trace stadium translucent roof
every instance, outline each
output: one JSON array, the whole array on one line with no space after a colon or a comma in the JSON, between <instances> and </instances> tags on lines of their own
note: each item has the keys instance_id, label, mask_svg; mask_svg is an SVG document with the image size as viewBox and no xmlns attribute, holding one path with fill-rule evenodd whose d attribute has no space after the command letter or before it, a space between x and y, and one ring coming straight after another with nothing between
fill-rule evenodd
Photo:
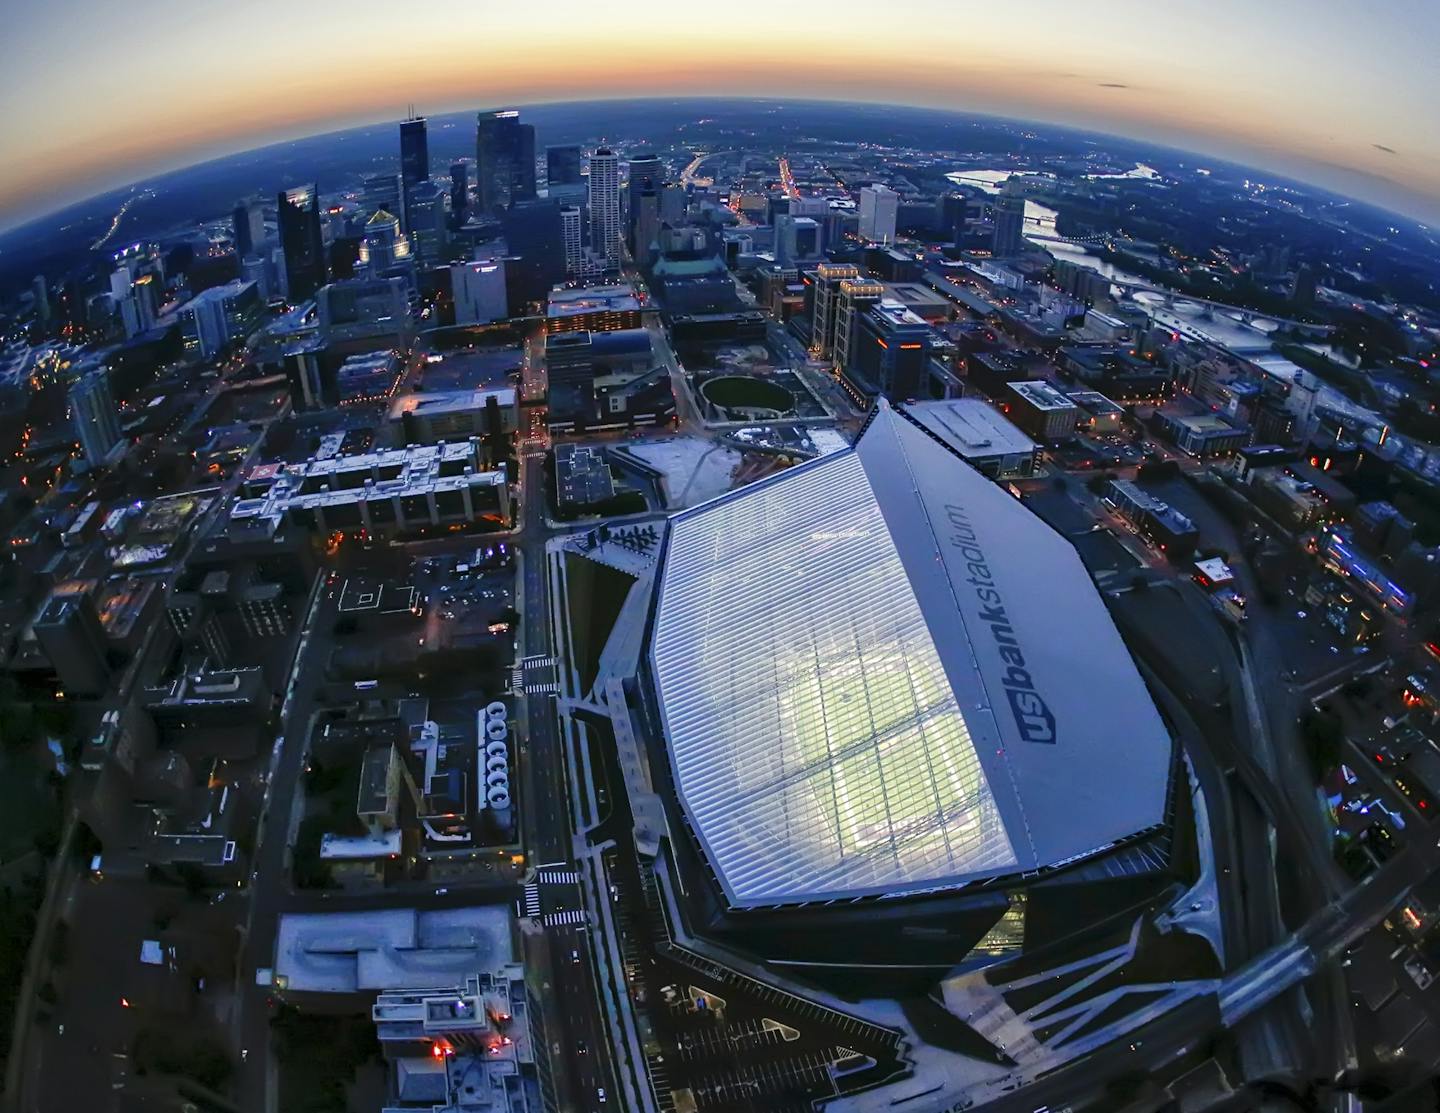
<instances>
[{"instance_id":1,"label":"stadium translucent roof","mask_svg":"<svg viewBox=\"0 0 1440 1113\"><path fill-rule=\"evenodd\" d=\"M679 800L731 904L749 906L921 890L1059 864L1162 822L1171 742L1074 548L912 422L883 403L857 445L683 513L672 520L655 619L652 662Z\"/></svg>"}]
</instances>

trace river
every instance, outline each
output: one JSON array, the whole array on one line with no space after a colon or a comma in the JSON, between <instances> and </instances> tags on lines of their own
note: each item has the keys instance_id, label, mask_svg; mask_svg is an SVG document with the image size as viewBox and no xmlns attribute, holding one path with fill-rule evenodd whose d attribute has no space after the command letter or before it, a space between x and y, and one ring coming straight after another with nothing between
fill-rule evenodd
<instances>
[{"instance_id":1,"label":"river","mask_svg":"<svg viewBox=\"0 0 1440 1113\"><path fill-rule=\"evenodd\" d=\"M1170 308L1164 305L1164 295L1140 290L1132 294L1132 301L1145 307L1155 321L1182 334L1216 343L1257 365L1267 374L1290 383L1303 369L1274 350L1270 334L1279 326L1268 320L1246 324L1239 315L1198 299L1176 295ZM1119 281L1149 284L1149 280L1106 262L1085 247L1059 239L1056 230L1057 210L1026 198L1024 237L1062 261L1067 260ZM1011 176L1033 172L1022 170L984 169L956 171L945 176L954 183L978 188L988 194L997 195ZM1326 384L1320 389L1322 403L1359 421L1379 421L1379 417ZM1138 163L1132 170L1118 174L1086 175L1095 179L1152 179L1160 176L1151 168ZM1324 345L1312 344L1306 346L1320 353L1349 363L1348 358Z\"/></svg>"}]
</instances>

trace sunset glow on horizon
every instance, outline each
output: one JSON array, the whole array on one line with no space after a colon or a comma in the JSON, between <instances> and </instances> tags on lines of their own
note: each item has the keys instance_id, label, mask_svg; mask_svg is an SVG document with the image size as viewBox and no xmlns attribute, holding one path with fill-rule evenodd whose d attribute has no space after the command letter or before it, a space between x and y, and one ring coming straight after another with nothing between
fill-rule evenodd
<instances>
[{"instance_id":1,"label":"sunset glow on horizon","mask_svg":"<svg viewBox=\"0 0 1440 1113\"><path fill-rule=\"evenodd\" d=\"M0 59L8 76L0 93L6 125L0 133L0 229L140 178L271 142L398 117L409 102L432 114L498 105L621 97L719 95L808 98L917 105L1078 126L1158 142L1283 173L1425 219L1440 219L1440 130L1433 125L1440 80L1428 54L1440 28L1435 6L1413 0L1372 7L1277 0L1261 9L1231 0L1186 8L1125 0L1086 6L1045 0L1002 9L926 0L885 4L840 0L815 8L734 9L702 18L685 6L636 1L622 9L564 0L537 8L482 5L410 12L372 2L193 4L183 9L144 0L123 7L61 0L16 13Z\"/></svg>"}]
</instances>

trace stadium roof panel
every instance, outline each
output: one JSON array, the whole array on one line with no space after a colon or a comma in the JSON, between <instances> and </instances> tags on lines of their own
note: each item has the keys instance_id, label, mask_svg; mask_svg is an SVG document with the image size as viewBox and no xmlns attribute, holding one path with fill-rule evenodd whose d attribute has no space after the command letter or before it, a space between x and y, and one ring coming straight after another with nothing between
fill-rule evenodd
<instances>
[{"instance_id":1,"label":"stadium roof panel","mask_svg":"<svg viewBox=\"0 0 1440 1113\"><path fill-rule=\"evenodd\" d=\"M686 512L672 521L655 622L652 662L680 802L731 905L744 907L919 891L1056 865L1098 850L1163 821L1172 743L1074 548L910 420L883 403L856 445Z\"/></svg>"}]
</instances>

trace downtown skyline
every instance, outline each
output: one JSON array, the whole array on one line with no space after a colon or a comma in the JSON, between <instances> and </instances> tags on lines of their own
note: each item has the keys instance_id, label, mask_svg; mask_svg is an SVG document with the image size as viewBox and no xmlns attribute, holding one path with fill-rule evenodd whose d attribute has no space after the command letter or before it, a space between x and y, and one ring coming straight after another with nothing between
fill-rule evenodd
<instances>
[{"instance_id":1,"label":"downtown skyline","mask_svg":"<svg viewBox=\"0 0 1440 1113\"><path fill-rule=\"evenodd\" d=\"M1434 9L1413 0L1362 13L1334 3L1276 3L1257 13L1234 1L1210 5L1202 16L1126 0L1084 10L1046 1L1016 11L964 10L931 0L889 6L882 22L871 5L845 0L827 7L827 33L819 36L802 14L768 13L764 37L743 25L698 28L682 11L650 2L602 19L592 5L560 0L541 22L524 8L448 13L447 32L397 49L385 30L393 15L374 3L297 10L266 0L237 9L204 8L178 16L148 0L121 12L76 0L14 15L0 108L9 123L0 136L0 230L6 230L110 189L225 154L394 117L411 101L432 115L499 104L649 96L764 96L914 105L1078 127L1163 144L1285 175L1425 220L1440 218L1440 141L1431 119L1440 83L1423 45L1440 29ZM142 80L132 69L123 98L114 96L114 58L149 57L163 64L164 80ZM219 46L239 26L285 30L247 36L244 52Z\"/></svg>"}]
</instances>

